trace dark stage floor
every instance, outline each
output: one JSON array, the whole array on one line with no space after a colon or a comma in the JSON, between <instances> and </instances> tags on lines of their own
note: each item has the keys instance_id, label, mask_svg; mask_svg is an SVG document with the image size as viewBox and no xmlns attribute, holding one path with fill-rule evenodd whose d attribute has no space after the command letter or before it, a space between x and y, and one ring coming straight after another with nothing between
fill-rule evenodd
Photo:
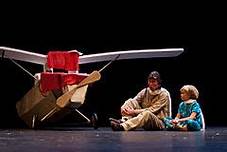
<instances>
[{"instance_id":1,"label":"dark stage floor","mask_svg":"<svg viewBox=\"0 0 227 152\"><path fill-rule=\"evenodd\" d=\"M43 151L41 152L52 151L56 152L63 151L119 151L130 152L134 151L138 152L147 151L177 151L192 152L197 151L201 152L220 151L227 151L227 127L207 127L206 131L198 132L186 132L164 131L146 131L138 130L140 131L118 132L114 132L109 128L100 128L96 130L92 128L86 127L81 128L81 127L72 128L66 127L68 128L58 128L41 130L21 129L0 129L0 151L3 152L21 151L25 152L29 151Z\"/></svg>"}]
</instances>

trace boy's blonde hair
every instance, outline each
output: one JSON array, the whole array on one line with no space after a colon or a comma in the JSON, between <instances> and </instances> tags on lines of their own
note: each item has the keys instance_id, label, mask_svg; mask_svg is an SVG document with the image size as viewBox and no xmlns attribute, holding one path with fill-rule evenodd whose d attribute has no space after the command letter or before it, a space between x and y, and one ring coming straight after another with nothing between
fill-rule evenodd
<instances>
[{"instance_id":1,"label":"boy's blonde hair","mask_svg":"<svg viewBox=\"0 0 227 152\"><path fill-rule=\"evenodd\" d=\"M186 92L190 97L190 99L198 99L199 95L199 92L195 86L191 85L184 85L180 90L180 92Z\"/></svg>"}]
</instances>

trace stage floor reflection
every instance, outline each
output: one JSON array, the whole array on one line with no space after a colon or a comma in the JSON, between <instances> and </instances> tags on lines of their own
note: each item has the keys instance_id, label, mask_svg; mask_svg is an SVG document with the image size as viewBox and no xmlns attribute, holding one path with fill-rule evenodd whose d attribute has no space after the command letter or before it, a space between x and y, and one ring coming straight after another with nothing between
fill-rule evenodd
<instances>
[{"instance_id":1,"label":"stage floor reflection","mask_svg":"<svg viewBox=\"0 0 227 152\"><path fill-rule=\"evenodd\" d=\"M59 128L51 128L39 130L25 129L0 129L0 151L9 152L16 151L31 152L39 151L46 152L53 151L57 152L64 151L93 151L91 152L100 151L120 151L129 152L137 151L135 152L150 151L182 151L186 152L188 151L192 152L197 151L201 152L222 151L227 151L227 127L207 127L205 131L197 132L189 132L167 131L142 131L142 130L123 132L114 132L108 127L99 128L96 130L92 128L88 127L74 127Z\"/></svg>"}]
</instances>

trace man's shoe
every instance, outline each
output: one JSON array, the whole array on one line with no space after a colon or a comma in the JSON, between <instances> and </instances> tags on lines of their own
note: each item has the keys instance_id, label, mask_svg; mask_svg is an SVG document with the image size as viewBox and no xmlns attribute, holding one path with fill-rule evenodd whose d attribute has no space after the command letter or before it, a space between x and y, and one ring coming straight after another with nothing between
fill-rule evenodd
<instances>
[{"instance_id":1,"label":"man's shoe","mask_svg":"<svg viewBox=\"0 0 227 152\"><path fill-rule=\"evenodd\" d=\"M113 131L124 131L124 130L123 126L119 123L114 121L110 121L110 124Z\"/></svg>"},{"instance_id":2,"label":"man's shoe","mask_svg":"<svg viewBox=\"0 0 227 152\"><path fill-rule=\"evenodd\" d=\"M121 119L117 120L119 119L109 118L110 123L112 121L113 121L117 123L122 123Z\"/></svg>"}]
</instances>

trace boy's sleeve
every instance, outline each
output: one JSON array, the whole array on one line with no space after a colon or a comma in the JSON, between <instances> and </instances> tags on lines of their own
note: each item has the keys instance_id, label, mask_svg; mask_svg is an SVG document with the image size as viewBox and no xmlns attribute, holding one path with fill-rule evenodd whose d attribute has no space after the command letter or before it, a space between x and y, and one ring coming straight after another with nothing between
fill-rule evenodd
<instances>
[{"instance_id":1,"label":"boy's sleeve","mask_svg":"<svg viewBox=\"0 0 227 152\"><path fill-rule=\"evenodd\" d=\"M197 114L200 113L201 109L199 104L196 102L194 105L193 103L192 112L196 112Z\"/></svg>"}]
</instances>

